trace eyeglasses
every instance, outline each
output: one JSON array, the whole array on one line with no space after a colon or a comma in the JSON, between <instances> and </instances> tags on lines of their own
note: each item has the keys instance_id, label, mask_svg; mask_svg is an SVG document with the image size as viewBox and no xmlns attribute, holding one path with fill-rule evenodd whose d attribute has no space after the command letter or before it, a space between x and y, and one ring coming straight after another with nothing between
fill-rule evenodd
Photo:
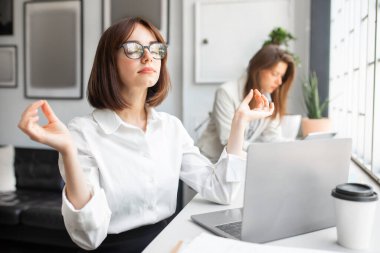
<instances>
[{"instance_id":1,"label":"eyeglasses","mask_svg":"<svg viewBox=\"0 0 380 253\"><path fill-rule=\"evenodd\" d=\"M144 54L144 53L146 47L154 59L160 60L164 58L166 55L167 51L167 47L165 44L158 42L154 42L152 43L148 46L144 46L139 43L135 41L129 41L125 43L120 46L124 49L124 52L128 58L133 59L140 59Z\"/></svg>"}]
</instances>

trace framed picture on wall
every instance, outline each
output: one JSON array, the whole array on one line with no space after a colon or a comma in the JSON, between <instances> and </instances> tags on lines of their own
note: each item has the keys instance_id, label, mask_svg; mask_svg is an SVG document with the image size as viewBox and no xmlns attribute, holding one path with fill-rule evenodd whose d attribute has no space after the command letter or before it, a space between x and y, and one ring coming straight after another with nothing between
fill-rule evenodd
<instances>
[{"instance_id":1,"label":"framed picture on wall","mask_svg":"<svg viewBox=\"0 0 380 253\"><path fill-rule=\"evenodd\" d=\"M159 29L165 40L168 45L169 41L169 19L170 1L168 0L102 0L102 31L104 31L111 25L115 23L124 18L133 17L138 16L148 20L155 26Z\"/></svg>"},{"instance_id":2,"label":"framed picture on wall","mask_svg":"<svg viewBox=\"0 0 380 253\"><path fill-rule=\"evenodd\" d=\"M24 26L24 43L25 97L30 98L78 99L82 99L82 9L82 1L71 0L73 1L40 1L24 2L25 21Z\"/></svg>"},{"instance_id":3,"label":"framed picture on wall","mask_svg":"<svg viewBox=\"0 0 380 253\"><path fill-rule=\"evenodd\" d=\"M0 88L13 88L17 87L17 47L13 46L1 45L0 48Z\"/></svg>"},{"instance_id":4,"label":"framed picture on wall","mask_svg":"<svg viewBox=\"0 0 380 253\"><path fill-rule=\"evenodd\" d=\"M0 0L0 35L13 35L13 0Z\"/></svg>"}]
</instances>

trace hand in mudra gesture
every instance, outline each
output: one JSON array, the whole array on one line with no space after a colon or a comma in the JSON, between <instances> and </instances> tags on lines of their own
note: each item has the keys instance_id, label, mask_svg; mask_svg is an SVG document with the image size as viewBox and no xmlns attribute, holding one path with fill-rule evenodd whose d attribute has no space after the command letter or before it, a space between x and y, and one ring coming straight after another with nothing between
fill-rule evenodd
<instances>
[{"instance_id":1,"label":"hand in mudra gesture","mask_svg":"<svg viewBox=\"0 0 380 253\"><path fill-rule=\"evenodd\" d=\"M43 144L45 144L55 149L59 152L63 153L68 150L68 148L72 146L72 141L70 133L67 128L58 118L53 111L49 105L46 100L39 100L26 108L21 117L18 127L33 140ZM40 107L43 113L46 118L48 122L46 125L41 126L38 122L39 121L38 110Z\"/></svg>"},{"instance_id":2,"label":"hand in mudra gesture","mask_svg":"<svg viewBox=\"0 0 380 253\"><path fill-rule=\"evenodd\" d=\"M274 105L271 101L270 105L266 97L260 93L257 89L253 90L255 91L251 90L241 103L237 109L236 114L238 114L244 122L249 122L253 120L264 118L272 115L274 110ZM253 105L254 103L254 107L252 110L250 107L250 103L253 98L254 98Z\"/></svg>"}]
</instances>

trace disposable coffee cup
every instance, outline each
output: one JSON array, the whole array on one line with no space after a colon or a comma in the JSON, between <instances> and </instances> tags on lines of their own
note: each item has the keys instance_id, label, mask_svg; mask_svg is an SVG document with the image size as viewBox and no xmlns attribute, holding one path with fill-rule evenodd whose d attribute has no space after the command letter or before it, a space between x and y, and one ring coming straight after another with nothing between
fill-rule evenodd
<instances>
[{"instance_id":1,"label":"disposable coffee cup","mask_svg":"<svg viewBox=\"0 0 380 253\"><path fill-rule=\"evenodd\" d=\"M347 183L336 186L336 188L332 190L332 195L335 199L336 221L338 243L342 246L351 249L363 250L369 248L371 241L375 215L378 197L376 192L374 192L371 186L365 184L351 183Z\"/></svg>"}]
</instances>

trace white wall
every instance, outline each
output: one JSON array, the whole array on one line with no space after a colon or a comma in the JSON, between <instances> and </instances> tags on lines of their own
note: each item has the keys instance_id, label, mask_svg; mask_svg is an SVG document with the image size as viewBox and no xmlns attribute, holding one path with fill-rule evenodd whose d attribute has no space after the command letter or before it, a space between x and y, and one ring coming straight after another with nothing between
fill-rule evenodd
<instances>
[{"instance_id":1,"label":"white wall","mask_svg":"<svg viewBox=\"0 0 380 253\"><path fill-rule=\"evenodd\" d=\"M8 44L17 46L17 74L18 86L14 89L0 89L0 145L10 144L27 147L40 147L42 146L30 140L17 128L17 124L23 111L35 99L27 99L24 97L23 36L24 31L23 22L23 7L25 0L14 1L14 36L0 36L0 45ZM169 56L168 65L171 76L173 87L167 99L157 110L165 111L180 117L182 112L181 99L182 90L181 85L182 76L181 73L181 63L182 59L181 50L182 45L181 38L181 1L170 1L170 33ZM83 0L83 58L83 94L85 94L88 80L92 65L98 41L101 35L101 0ZM54 100L50 99L49 102L58 116L63 122L68 123L73 117L83 115L90 113L92 109L87 102L86 98L79 100Z\"/></svg>"},{"instance_id":2,"label":"white wall","mask_svg":"<svg viewBox=\"0 0 380 253\"><path fill-rule=\"evenodd\" d=\"M200 0L183 0L183 82L183 121L185 126L193 138L197 138L197 134L193 131L195 127L207 117L208 113L212 108L215 91L220 84L209 84L205 83L197 84L195 81L195 25L195 3ZM288 114L304 114L304 108L302 100L302 92L300 84L300 79L307 74L309 58L309 38L310 16L310 0L293 0L291 5L295 9L290 11L294 14L294 24L290 24L289 31L293 33L297 39L291 47L294 53L300 57L302 65L298 70L297 79L289 95ZM224 30L224 27L219 27L220 32L228 36L228 31ZM216 65L220 59L215 59ZM231 0L238 2L240 0Z\"/></svg>"}]
</instances>

